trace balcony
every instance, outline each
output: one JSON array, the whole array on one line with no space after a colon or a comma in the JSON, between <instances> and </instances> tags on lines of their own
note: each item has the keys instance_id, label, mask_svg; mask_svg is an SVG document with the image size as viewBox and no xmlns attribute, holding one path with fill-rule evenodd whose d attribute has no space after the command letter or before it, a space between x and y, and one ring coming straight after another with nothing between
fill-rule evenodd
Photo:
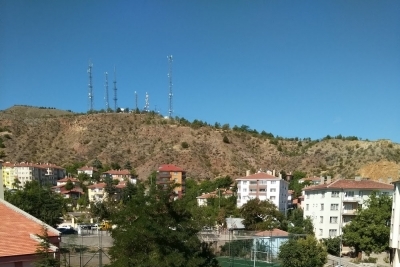
<instances>
[{"instance_id":1,"label":"balcony","mask_svg":"<svg viewBox=\"0 0 400 267\"><path fill-rule=\"evenodd\" d=\"M345 197L343 198L343 202L359 202L363 199L362 198L357 196L358 197Z\"/></svg>"},{"instance_id":2,"label":"balcony","mask_svg":"<svg viewBox=\"0 0 400 267\"><path fill-rule=\"evenodd\" d=\"M355 209L350 210L344 209L342 212L343 215L355 215L355 214L357 210Z\"/></svg>"}]
</instances>

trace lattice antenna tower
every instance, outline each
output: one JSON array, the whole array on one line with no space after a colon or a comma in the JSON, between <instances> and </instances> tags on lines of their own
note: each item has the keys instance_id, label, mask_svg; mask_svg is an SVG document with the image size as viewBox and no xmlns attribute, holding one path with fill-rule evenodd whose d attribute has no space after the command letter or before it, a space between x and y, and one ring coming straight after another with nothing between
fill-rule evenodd
<instances>
[{"instance_id":1,"label":"lattice antenna tower","mask_svg":"<svg viewBox=\"0 0 400 267\"><path fill-rule=\"evenodd\" d=\"M108 83L108 72L105 72L105 97L104 95L105 103L105 108L106 112L109 112L109 100Z\"/></svg>"},{"instance_id":2,"label":"lattice antenna tower","mask_svg":"<svg viewBox=\"0 0 400 267\"><path fill-rule=\"evenodd\" d=\"M149 100L149 96L147 92L146 91L145 101L145 105L144 110L145 112L149 112L150 105Z\"/></svg>"},{"instance_id":3,"label":"lattice antenna tower","mask_svg":"<svg viewBox=\"0 0 400 267\"><path fill-rule=\"evenodd\" d=\"M167 57L169 65L169 70L168 74L169 82L169 109L168 114L169 118L172 118L173 108L173 98L172 85L173 87L172 78L172 65L173 59L172 55L171 55L167 56Z\"/></svg>"},{"instance_id":4,"label":"lattice antenna tower","mask_svg":"<svg viewBox=\"0 0 400 267\"><path fill-rule=\"evenodd\" d=\"M93 65L89 59L89 64L87 72L89 76L88 91L88 97L89 107L89 111L92 111L93 109L93 93L92 76L92 71Z\"/></svg>"},{"instance_id":5,"label":"lattice antenna tower","mask_svg":"<svg viewBox=\"0 0 400 267\"><path fill-rule=\"evenodd\" d=\"M114 83L113 81L114 85L114 109L115 113L117 110L117 91L116 82L117 84L116 77L116 69L114 65Z\"/></svg>"},{"instance_id":6,"label":"lattice antenna tower","mask_svg":"<svg viewBox=\"0 0 400 267\"><path fill-rule=\"evenodd\" d=\"M135 92L135 114L137 112L138 108L138 98L136 90Z\"/></svg>"}]
</instances>

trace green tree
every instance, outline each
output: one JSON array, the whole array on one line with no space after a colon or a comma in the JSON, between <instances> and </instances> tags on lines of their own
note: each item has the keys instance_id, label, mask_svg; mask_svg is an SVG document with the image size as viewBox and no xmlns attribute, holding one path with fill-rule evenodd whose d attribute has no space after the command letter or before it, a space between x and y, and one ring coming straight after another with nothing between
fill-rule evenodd
<instances>
[{"instance_id":1,"label":"green tree","mask_svg":"<svg viewBox=\"0 0 400 267\"><path fill-rule=\"evenodd\" d=\"M68 180L66 184L65 185L65 189L68 190L68 191L73 189L74 187L74 185L71 180Z\"/></svg>"},{"instance_id":2,"label":"green tree","mask_svg":"<svg viewBox=\"0 0 400 267\"><path fill-rule=\"evenodd\" d=\"M341 240L340 235L339 237L329 238L323 239L323 242L326 247L328 253L335 256L339 256L340 254L340 245L341 243L340 238Z\"/></svg>"},{"instance_id":3,"label":"green tree","mask_svg":"<svg viewBox=\"0 0 400 267\"><path fill-rule=\"evenodd\" d=\"M124 169L128 170L132 170L131 162L130 161L126 161L124 165Z\"/></svg>"},{"instance_id":4,"label":"green tree","mask_svg":"<svg viewBox=\"0 0 400 267\"><path fill-rule=\"evenodd\" d=\"M262 201L256 198L257 199L252 199L242 206L240 210L240 213L243 219L243 223L247 229L252 230L269 230L274 228L278 228L282 227L282 223L284 220L284 215L280 212L279 212L277 208L272 202L268 201Z\"/></svg>"},{"instance_id":5,"label":"green tree","mask_svg":"<svg viewBox=\"0 0 400 267\"><path fill-rule=\"evenodd\" d=\"M368 255L373 252L378 253L385 251L388 248L389 244L390 225L392 201L391 197L387 195L381 195L377 192L372 192L369 197L369 199L363 204L367 207L363 209L360 206L357 212L355 218L343 228L343 242L345 245L353 247L357 256L362 250Z\"/></svg>"},{"instance_id":6,"label":"green tree","mask_svg":"<svg viewBox=\"0 0 400 267\"><path fill-rule=\"evenodd\" d=\"M111 258L111 262L109 266L114 267L138 266L145 267L155 266L164 267L174 266L177 267L217 267L218 263L208 244L200 242L198 235L198 227L191 214L184 205L186 203L180 200L172 201L168 190L150 190L146 195L144 187L138 187L138 191L124 207L113 218L113 223L119 226L111 231L114 242L109 251Z\"/></svg>"},{"instance_id":7,"label":"green tree","mask_svg":"<svg viewBox=\"0 0 400 267\"><path fill-rule=\"evenodd\" d=\"M52 226L55 227L62 222L63 211L67 210L66 209L65 201L61 195L52 191L49 187L43 187L36 181L32 181L26 183L24 188L15 192L16 193L5 194L5 198L7 201L21 209L35 217Z\"/></svg>"},{"instance_id":8,"label":"green tree","mask_svg":"<svg viewBox=\"0 0 400 267\"><path fill-rule=\"evenodd\" d=\"M224 134L223 141L223 142L229 144L230 142L229 138L225 135Z\"/></svg>"},{"instance_id":9,"label":"green tree","mask_svg":"<svg viewBox=\"0 0 400 267\"><path fill-rule=\"evenodd\" d=\"M93 162L92 165L92 167L94 167L98 169L98 170L102 169L102 165L101 161L96 158Z\"/></svg>"},{"instance_id":10,"label":"green tree","mask_svg":"<svg viewBox=\"0 0 400 267\"><path fill-rule=\"evenodd\" d=\"M38 255L37 259L34 263L34 267L59 267L60 265L60 261L56 258L54 256L54 252L56 252L52 250L52 245L50 242L47 228L43 225L42 230L40 235L36 235L39 239L40 241L36 249L36 254Z\"/></svg>"},{"instance_id":11,"label":"green tree","mask_svg":"<svg viewBox=\"0 0 400 267\"><path fill-rule=\"evenodd\" d=\"M314 229L312 221L310 217L304 218L302 209L293 209L289 214L288 218L287 218L289 223L288 232L294 234L303 234L314 235Z\"/></svg>"},{"instance_id":12,"label":"green tree","mask_svg":"<svg viewBox=\"0 0 400 267\"><path fill-rule=\"evenodd\" d=\"M309 235L305 238L298 238L292 237L286 242L281 245L278 257L281 262L281 267L322 267L327 261L327 253L325 248L322 244L318 242L314 236Z\"/></svg>"}]
</instances>

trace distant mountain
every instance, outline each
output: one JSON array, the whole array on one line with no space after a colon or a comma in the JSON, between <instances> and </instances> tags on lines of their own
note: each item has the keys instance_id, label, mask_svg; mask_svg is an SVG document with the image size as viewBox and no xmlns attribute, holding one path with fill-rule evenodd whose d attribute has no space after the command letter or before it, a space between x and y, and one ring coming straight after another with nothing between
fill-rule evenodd
<instances>
[{"instance_id":1,"label":"distant mountain","mask_svg":"<svg viewBox=\"0 0 400 267\"><path fill-rule=\"evenodd\" d=\"M362 141L349 138L336 139L327 137L322 140L283 139L264 132L260 134L245 127L214 127L197 120L191 123L183 118L165 119L156 114L111 113L81 114L49 108L41 108L25 106L15 106L0 112L0 155L4 160L14 162L24 161L37 162L51 162L60 165L75 162L83 162L89 164L97 158L103 163L119 163L122 167L128 160L143 180L162 163L173 163L187 170L189 177L201 179L213 178L220 175L229 175L234 178L245 175L246 170L272 170L289 172L296 170L304 171L310 176L328 175L352 178L357 175L377 180L390 177L396 181L399 175L400 145L387 140L373 141Z\"/></svg>"}]
</instances>

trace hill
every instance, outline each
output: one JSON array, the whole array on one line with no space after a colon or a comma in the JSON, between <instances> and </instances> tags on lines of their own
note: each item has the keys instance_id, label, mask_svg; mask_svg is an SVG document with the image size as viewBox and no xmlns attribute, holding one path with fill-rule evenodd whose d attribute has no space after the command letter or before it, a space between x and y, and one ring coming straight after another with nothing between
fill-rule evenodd
<instances>
[{"instance_id":1,"label":"hill","mask_svg":"<svg viewBox=\"0 0 400 267\"><path fill-rule=\"evenodd\" d=\"M391 177L395 180L399 176L400 145L387 140L369 141L342 137L334 138L326 137L321 140L299 139L283 139L264 132L260 134L247 127L212 126L197 120L191 123L183 118L165 119L153 113L144 114L120 113L76 114L68 111L20 106L16 106L0 112L0 154L6 161L15 162L23 161L38 162L50 162L62 165L74 162L83 162L89 164L97 158L104 163L118 162L121 166L129 160L141 178L145 178L162 163L173 163L187 170L188 176L200 179L213 178L220 175L229 175L234 178L245 175L246 170L266 169L289 172L299 170L318 176L323 174L348 178L358 175L375 179Z\"/></svg>"}]
</instances>

